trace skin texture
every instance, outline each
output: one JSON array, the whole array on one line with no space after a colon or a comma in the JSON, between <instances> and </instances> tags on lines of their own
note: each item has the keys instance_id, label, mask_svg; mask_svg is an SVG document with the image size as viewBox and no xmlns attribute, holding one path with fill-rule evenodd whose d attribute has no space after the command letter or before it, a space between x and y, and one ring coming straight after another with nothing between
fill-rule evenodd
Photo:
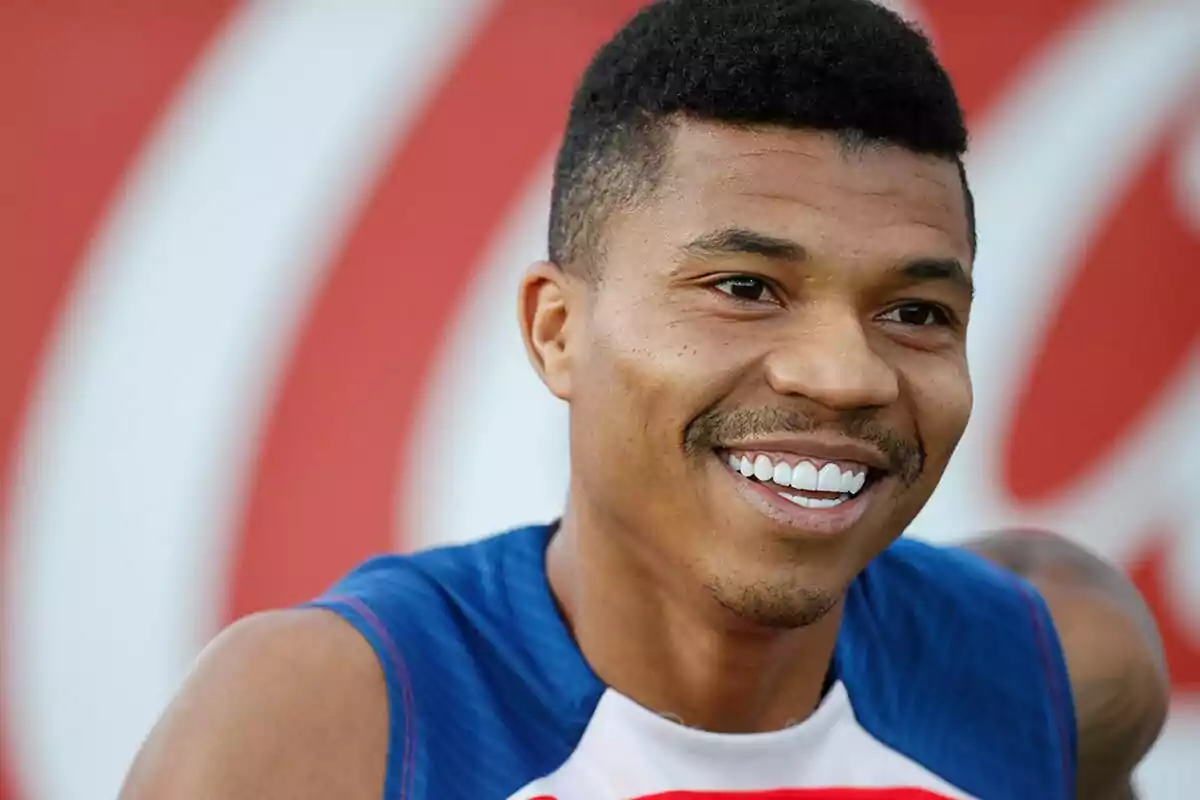
<instances>
[{"instance_id":1,"label":"skin texture","mask_svg":"<svg viewBox=\"0 0 1200 800\"><path fill-rule=\"evenodd\" d=\"M572 473L568 505L547 557L550 584L585 656L602 680L641 704L689 725L730 732L771 730L805 719L819 701L841 615L840 598L849 581L909 523L931 494L966 425L972 400L965 356L971 253L961 182L954 164L891 147L846 150L832 135L792 130L750 130L687 122L677 127L663 182L609 219L599 271L542 263L531 266L519 289L519 318L531 361L550 391L570 404ZM348 625L322 610L266 613L234 625L211 645L138 756L122 796L128 800L209 798L377 798L382 787L387 744L387 694L372 650ZM878 455L882 474L856 523L835 536L797 529L748 499L716 451L782 431L827 444L854 440ZM1093 673L1133 676L1122 647L1088 632L1124 611L1056 580L1040 582L1064 639L1076 694L1095 698ZM1106 702L1080 702L1080 725L1115 731ZM1086 778L1086 786L1129 786L1124 766L1114 776ZM1111 752L1082 740L1085 759L1113 759Z\"/></svg>"}]
</instances>

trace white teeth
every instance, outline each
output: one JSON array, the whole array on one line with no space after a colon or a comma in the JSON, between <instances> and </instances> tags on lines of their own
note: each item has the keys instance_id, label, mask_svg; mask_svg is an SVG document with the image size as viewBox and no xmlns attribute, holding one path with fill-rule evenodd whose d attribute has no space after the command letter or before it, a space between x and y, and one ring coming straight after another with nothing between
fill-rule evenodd
<instances>
[{"instance_id":1,"label":"white teeth","mask_svg":"<svg viewBox=\"0 0 1200 800\"><path fill-rule=\"evenodd\" d=\"M844 502L846 498L838 497L839 498L819 499L814 499L810 501L815 508L829 508L837 506Z\"/></svg>"},{"instance_id":2,"label":"white teeth","mask_svg":"<svg viewBox=\"0 0 1200 800\"><path fill-rule=\"evenodd\" d=\"M842 473L839 467L835 464L830 463L825 465L818 473L817 490L820 491L841 493L842 489Z\"/></svg>"},{"instance_id":3,"label":"white teeth","mask_svg":"<svg viewBox=\"0 0 1200 800\"><path fill-rule=\"evenodd\" d=\"M840 469L836 464L830 463L819 469L811 462L804 459L793 467L786 462L774 463L768 456L759 454L752 460L747 456L729 454L727 458L730 468L748 478L755 478L763 482L771 481L778 485L805 491L819 491L852 496L861 491L866 481L867 473ZM819 500L818 505L806 507L827 507L822 505L827 500ZM807 504L812 498L800 498L806 501L802 505Z\"/></svg>"},{"instance_id":4,"label":"white teeth","mask_svg":"<svg viewBox=\"0 0 1200 800\"><path fill-rule=\"evenodd\" d=\"M790 485L794 488L802 490L813 491L817 490L818 480L818 473L816 468L811 462L805 461L801 461L792 471L792 473Z\"/></svg>"},{"instance_id":5,"label":"white teeth","mask_svg":"<svg viewBox=\"0 0 1200 800\"><path fill-rule=\"evenodd\" d=\"M816 508L820 509L836 507L845 501L844 497L826 499L812 498L780 492L780 496L800 506L808 508Z\"/></svg>"},{"instance_id":6,"label":"white teeth","mask_svg":"<svg viewBox=\"0 0 1200 800\"><path fill-rule=\"evenodd\" d=\"M774 474L774 466L769 458L764 455L759 455L754 462L754 469L753 473L756 478L761 481L766 481L772 478Z\"/></svg>"}]
</instances>

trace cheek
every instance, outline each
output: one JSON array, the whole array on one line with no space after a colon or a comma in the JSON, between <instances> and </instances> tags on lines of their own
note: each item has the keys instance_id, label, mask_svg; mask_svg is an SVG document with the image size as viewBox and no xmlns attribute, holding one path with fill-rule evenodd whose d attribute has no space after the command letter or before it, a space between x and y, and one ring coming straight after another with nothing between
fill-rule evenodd
<instances>
[{"instance_id":1,"label":"cheek","mask_svg":"<svg viewBox=\"0 0 1200 800\"><path fill-rule=\"evenodd\" d=\"M684 471L683 438L686 425L713 402L721 387L721 356L709 346L707 334L695 326L643 313L612 318L591 333L586 361L580 362L576 382L581 388L572 399L573 425L578 436L605 439L595 444L596 449L623 470L657 482Z\"/></svg>"},{"instance_id":2,"label":"cheek","mask_svg":"<svg viewBox=\"0 0 1200 800\"><path fill-rule=\"evenodd\" d=\"M700 349L693 335L648 296L636 302L600 307L593 319L590 333L588 361L583 370L590 394L603 399L609 406L626 407L635 416L648 422L652 419L665 423L672 415L672 410L685 403L697 382L702 380Z\"/></svg>"},{"instance_id":3,"label":"cheek","mask_svg":"<svg viewBox=\"0 0 1200 800\"><path fill-rule=\"evenodd\" d=\"M680 414L693 390L694 366L688 358L663 346L639 341L618 341L609 339L595 344L582 378L587 386L579 404L586 416L598 421L608 430L619 430L634 438L626 444L644 446L648 439L658 445L671 436L672 423Z\"/></svg>"},{"instance_id":4,"label":"cheek","mask_svg":"<svg viewBox=\"0 0 1200 800\"><path fill-rule=\"evenodd\" d=\"M581 364L580 387L573 395L571 409L572 480L581 498L636 530L661 529L662 515L677 516L684 504L680 488L686 485L686 465L677 441L682 426L677 421L681 395L686 391L672 375L678 367L656 350L639 346L620 347L614 342L593 342L586 364Z\"/></svg>"},{"instance_id":5,"label":"cheek","mask_svg":"<svg viewBox=\"0 0 1200 800\"><path fill-rule=\"evenodd\" d=\"M916 419L927 455L932 462L945 464L964 433L970 415L973 402L972 388L965 358L923 356L919 369L915 367L907 370L906 375Z\"/></svg>"}]
</instances>

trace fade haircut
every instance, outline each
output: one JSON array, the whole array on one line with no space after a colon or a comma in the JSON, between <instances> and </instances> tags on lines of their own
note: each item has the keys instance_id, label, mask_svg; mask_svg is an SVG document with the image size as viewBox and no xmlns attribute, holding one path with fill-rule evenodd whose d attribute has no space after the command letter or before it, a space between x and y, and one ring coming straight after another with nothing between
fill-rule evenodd
<instances>
[{"instance_id":1,"label":"fade haircut","mask_svg":"<svg viewBox=\"0 0 1200 800\"><path fill-rule=\"evenodd\" d=\"M549 259L560 266L595 267L603 258L603 228L614 211L631 206L654 189L663 175L675 124L686 119L742 126L775 126L833 132L849 150L889 144L956 163L963 181L972 250L975 246L974 206L961 160L967 148L967 132L955 91L926 38L897 14L869 0L657 0L642 10L597 52L574 95L554 174L548 240Z\"/></svg>"}]
</instances>

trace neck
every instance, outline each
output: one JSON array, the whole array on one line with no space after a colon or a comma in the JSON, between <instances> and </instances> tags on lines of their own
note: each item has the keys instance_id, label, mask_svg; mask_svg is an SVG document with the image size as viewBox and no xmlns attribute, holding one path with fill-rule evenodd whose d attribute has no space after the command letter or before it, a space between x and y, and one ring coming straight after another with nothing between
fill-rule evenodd
<instances>
[{"instance_id":1,"label":"neck","mask_svg":"<svg viewBox=\"0 0 1200 800\"><path fill-rule=\"evenodd\" d=\"M703 587L690 588L644 554L633 553L619 544L630 538L590 526L569 510L550 544L546 562L551 588L586 660L607 685L645 707L691 727L717 732L741 733L779 730L807 718L820 702L840 623L841 606L816 623L801 629L784 630L759 627L738 618L718 604Z\"/></svg>"}]
</instances>

